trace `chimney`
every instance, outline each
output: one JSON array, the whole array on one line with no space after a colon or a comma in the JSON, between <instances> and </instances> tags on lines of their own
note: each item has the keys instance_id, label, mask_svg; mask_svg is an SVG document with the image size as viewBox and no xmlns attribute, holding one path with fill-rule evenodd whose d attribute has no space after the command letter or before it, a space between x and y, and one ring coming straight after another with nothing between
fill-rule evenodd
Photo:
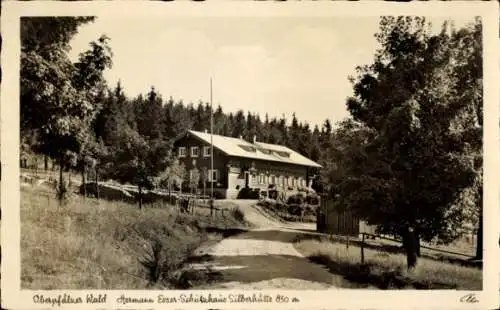
<instances>
[{"instance_id":1,"label":"chimney","mask_svg":"<svg viewBox=\"0 0 500 310\"><path fill-rule=\"evenodd\" d=\"M254 144L258 141L256 139L256 135L254 135L253 138L253 142Z\"/></svg>"},{"instance_id":2,"label":"chimney","mask_svg":"<svg viewBox=\"0 0 500 310\"><path fill-rule=\"evenodd\" d=\"M243 139L243 136L241 135L240 134L239 139Z\"/></svg>"},{"instance_id":3,"label":"chimney","mask_svg":"<svg viewBox=\"0 0 500 310\"><path fill-rule=\"evenodd\" d=\"M203 131L206 133L208 133L208 130L206 129Z\"/></svg>"}]
</instances>

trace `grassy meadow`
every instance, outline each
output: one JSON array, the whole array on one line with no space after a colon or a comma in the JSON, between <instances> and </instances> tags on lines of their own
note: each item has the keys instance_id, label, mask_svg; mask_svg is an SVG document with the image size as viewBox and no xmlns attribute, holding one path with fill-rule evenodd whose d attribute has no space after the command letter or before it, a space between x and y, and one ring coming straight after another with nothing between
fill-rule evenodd
<instances>
[{"instance_id":1,"label":"grassy meadow","mask_svg":"<svg viewBox=\"0 0 500 310\"><path fill-rule=\"evenodd\" d=\"M208 216L208 212L189 214L181 214L175 207L167 205L150 209L147 205L141 211L137 206L125 203L91 199L73 195L67 205L59 206L53 191L43 186L35 187L24 185L21 189L21 281L23 289L125 289L174 288L181 276L179 267L195 248L207 240L222 238L222 234L217 232L230 228L245 226L244 221L237 212L216 213L213 217ZM212 232L206 233L210 227Z\"/></svg>"},{"instance_id":2,"label":"grassy meadow","mask_svg":"<svg viewBox=\"0 0 500 310\"><path fill-rule=\"evenodd\" d=\"M345 244L324 239L305 239L297 241L294 245L299 252L312 261L324 265L330 272L343 276L349 283L349 289L354 287L361 288L399 289L448 289L471 290L481 290L482 284L482 269L458 265L421 257L418 261L417 267L409 273L406 268L406 256L402 254L384 252L368 248L364 248L364 264L361 264L361 247L351 244L348 249Z\"/></svg>"}]
</instances>

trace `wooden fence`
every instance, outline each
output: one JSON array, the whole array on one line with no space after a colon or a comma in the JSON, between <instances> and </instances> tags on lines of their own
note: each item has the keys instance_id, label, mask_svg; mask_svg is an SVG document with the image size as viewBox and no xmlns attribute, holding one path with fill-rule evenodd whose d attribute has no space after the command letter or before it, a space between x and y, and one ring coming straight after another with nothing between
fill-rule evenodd
<instances>
[{"instance_id":1,"label":"wooden fence","mask_svg":"<svg viewBox=\"0 0 500 310\"><path fill-rule=\"evenodd\" d=\"M339 235L358 236L360 232L360 219L351 212L348 211L340 212L335 209L334 200L322 195L320 202L320 207L318 211L317 222L317 231L325 233Z\"/></svg>"}]
</instances>

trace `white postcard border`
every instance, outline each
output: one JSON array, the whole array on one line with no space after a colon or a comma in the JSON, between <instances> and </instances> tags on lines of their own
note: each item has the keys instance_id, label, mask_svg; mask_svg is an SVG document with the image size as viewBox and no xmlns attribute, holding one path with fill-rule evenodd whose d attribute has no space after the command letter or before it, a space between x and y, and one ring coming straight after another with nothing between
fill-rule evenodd
<instances>
[{"instance_id":1,"label":"white postcard border","mask_svg":"<svg viewBox=\"0 0 500 310\"><path fill-rule=\"evenodd\" d=\"M94 307L89 304L62 304L56 308L72 309L107 308L184 308L195 309L220 308L252 309L271 308L353 308L425 308L482 309L498 307L499 259L498 241L500 229L499 186L500 156L499 133L499 26L499 8L497 2L433 2L399 3L377 2L288 2L282 3L270 2L181 2L177 1L165 3L155 2L116 1L100 2L73 2L39 1L27 2L7 1L2 4L2 35L3 47L1 57L3 76L1 95L1 157L3 176L1 187L1 201L3 218L1 230L2 254L2 307L12 309L30 309L47 308L48 304L37 304L32 301L37 293L53 297L68 295L85 298L87 294L107 294L107 304ZM50 16L91 15L124 17L129 16L232 16L236 15L285 16L301 15L314 16L363 16L386 15L416 15L458 17L482 15L484 47L484 179L484 249L483 290L479 292L447 291L382 291L360 290L300 291L231 291L225 290L203 291L67 291L32 291L20 289L20 239L19 120L20 16ZM294 296L301 301L294 303L246 303L206 304L197 303L181 304L121 304L116 300L123 294L129 296L149 296L157 300L159 293L168 296L178 296L182 294L202 294L206 297L210 293L214 296L236 294L257 294ZM473 293L478 302L464 302L463 297Z\"/></svg>"}]
</instances>

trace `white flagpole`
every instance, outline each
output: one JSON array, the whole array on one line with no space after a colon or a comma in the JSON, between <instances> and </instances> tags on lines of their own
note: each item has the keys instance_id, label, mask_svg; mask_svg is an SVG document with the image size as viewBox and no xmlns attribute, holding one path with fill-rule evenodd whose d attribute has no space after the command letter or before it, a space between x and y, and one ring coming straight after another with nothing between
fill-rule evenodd
<instances>
[{"instance_id":1,"label":"white flagpole","mask_svg":"<svg viewBox=\"0 0 500 310\"><path fill-rule=\"evenodd\" d=\"M210 78L210 122L211 142L211 182L211 199L213 199L214 182L213 177L214 173L213 172L213 127L213 117L212 98L212 78Z\"/></svg>"}]
</instances>

